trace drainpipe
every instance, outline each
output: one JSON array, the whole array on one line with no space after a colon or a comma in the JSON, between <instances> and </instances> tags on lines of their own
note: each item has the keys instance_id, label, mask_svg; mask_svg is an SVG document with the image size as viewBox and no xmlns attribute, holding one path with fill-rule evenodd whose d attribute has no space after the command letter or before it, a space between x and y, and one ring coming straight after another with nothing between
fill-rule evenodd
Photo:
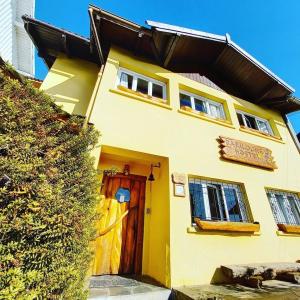
<instances>
[{"instance_id":1,"label":"drainpipe","mask_svg":"<svg viewBox=\"0 0 300 300\"><path fill-rule=\"evenodd\" d=\"M104 64L105 64L104 60L101 46L93 16L93 9L90 7L88 10L89 13L92 30L93 31L97 49L99 58L101 65L99 73L98 72L96 83L86 112L85 119L83 126L84 127L86 127L89 122L91 117L92 111L99 88L103 73L104 69Z\"/></svg>"},{"instance_id":2,"label":"drainpipe","mask_svg":"<svg viewBox=\"0 0 300 300\"><path fill-rule=\"evenodd\" d=\"M86 127L89 122L90 121L92 112L94 105L98 92L102 77L104 69L104 64L102 64L99 71L93 92L91 97L89 103L85 116L85 120L83 126L84 127Z\"/></svg>"},{"instance_id":3,"label":"drainpipe","mask_svg":"<svg viewBox=\"0 0 300 300\"><path fill-rule=\"evenodd\" d=\"M299 153L300 155L300 144L297 137L295 132L292 126L292 125L288 119L286 115L283 115L283 118L291 135L294 142Z\"/></svg>"}]
</instances>

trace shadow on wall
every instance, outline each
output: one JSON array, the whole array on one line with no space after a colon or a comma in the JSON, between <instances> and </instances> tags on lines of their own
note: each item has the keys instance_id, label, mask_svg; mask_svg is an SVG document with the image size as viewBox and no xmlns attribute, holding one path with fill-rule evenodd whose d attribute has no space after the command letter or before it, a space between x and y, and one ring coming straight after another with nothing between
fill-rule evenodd
<instances>
[{"instance_id":1,"label":"shadow on wall","mask_svg":"<svg viewBox=\"0 0 300 300\"><path fill-rule=\"evenodd\" d=\"M58 58L49 72L41 88L55 99L56 104L61 105L63 110L67 111L69 113L77 115L85 115L88 107L89 101L93 92L99 69L97 65L83 61L66 58Z\"/></svg>"}]
</instances>

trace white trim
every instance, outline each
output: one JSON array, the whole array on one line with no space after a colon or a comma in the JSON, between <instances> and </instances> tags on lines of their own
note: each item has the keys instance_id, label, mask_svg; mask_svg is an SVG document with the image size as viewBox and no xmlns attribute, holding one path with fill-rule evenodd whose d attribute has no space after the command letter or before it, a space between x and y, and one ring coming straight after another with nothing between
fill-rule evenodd
<instances>
[{"instance_id":1,"label":"white trim","mask_svg":"<svg viewBox=\"0 0 300 300\"><path fill-rule=\"evenodd\" d=\"M267 124L268 134L274 135L273 131L268 120L266 119L261 118L255 115L253 115L249 113L238 110L236 110L236 113L238 113L242 115L243 123L244 121L244 126L250 128L252 127L247 126L247 123L245 119L245 116L249 116L253 118L254 118L256 125L258 129L257 130L261 132L265 132L261 130L257 122L257 120L258 120Z\"/></svg>"},{"instance_id":2,"label":"white trim","mask_svg":"<svg viewBox=\"0 0 300 300\"><path fill-rule=\"evenodd\" d=\"M203 193L204 205L206 218L210 220L211 220L211 216L210 205L208 195L207 184L202 184L200 181L199 184L201 184L203 187L203 191L205 188L206 192L207 193Z\"/></svg>"},{"instance_id":3,"label":"white trim","mask_svg":"<svg viewBox=\"0 0 300 300\"><path fill-rule=\"evenodd\" d=\"M120 67L118 71L117 78L116 87L119 85L121 85L120 76L121 78L121 73L125 73L132 76L133 77L132 90L135 91L137 90L137 80L138 78L144 80L148 82L148 93L146 93L150 96L152 96L152 91L153 83L157 85L162 87L163 100L166 101L166 84L162 82L146 76L140 74L121 67Z\"/></svg>"},{"instance_id":4,"label":"white trim","mask_svg":"<svg viewBox=\"0 0 300 300\"><path fill-rule=\"evenodd\" d=\"M187 92L183 90L179 90L179 93L190 97L191 103L191 107L193 110L197 110L195 108L195 98L203 102L206 110L206 112L203 112L210 116L215 118L219 118L226 119L225 116L223 104L209 99L203 96ZM216 116L212 114L211 109L209 104L211 104L215 106L220 109L220 117Z\"/></svg>"}]
</instances>

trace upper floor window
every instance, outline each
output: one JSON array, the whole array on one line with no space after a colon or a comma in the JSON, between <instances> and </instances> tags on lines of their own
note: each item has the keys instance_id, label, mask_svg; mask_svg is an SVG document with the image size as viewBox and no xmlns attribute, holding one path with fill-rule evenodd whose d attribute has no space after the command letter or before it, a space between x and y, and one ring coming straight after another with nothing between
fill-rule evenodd
<instances>
[{"instance_id":1,"label":"upper floor window","mask_svg":"<svg viewBox=\"0 0 300 300\"><path fill-rule=\"evenodd\" d=\"M180 106L181 108L188 107L196 111L202 112L216 118L225 119L224 109L222 104L208 99L201 96L188 93L184 91L180 91Z\"/></svg>"},{"instance_id":2,"label":"upper floor window","mask_svg":"<svg viewBox=\"0 0 300 300\"><path fill-rule=\"evenodd\" d=\"M297 194L293 193L285 192L274 190L267 190L267 194L271 207L275 220L277 224L300 225L300 201Z\"/></svg>"},{"instance_id":3,"label":"upper floor window","mask_svg":"<svg viewBox=\"0 0 300 300\"><path fill-rule=\"evenodd\" d=\"M162 82L156 80L136 73L128 70L126 69L120 68L119 71L118 76L118 80L117 85L119 85L136 92L139 92L146 95L162 99L166 99L166 84Z\"/></svg>"},{"instance_id":4,"label":"upper floor window","mask_svg":"<svg viewBox=\"0 0 300 300\"><path fill-rule=\"evenodd\" d=\"M270 125L268 121L264 119L258 117L241 111L237 111L237 115L239 122L240 125L243 126L260 131L268 134L273 135L273 133Z\"/></svg>"},{"instance_id":5,"label":"upper floor window","mask_svg":"<svg viewBox=\"0 0 300 300\"><path fill-rule=\"evenodd\" d=\"M241 186L237 184L232 184L221 182L217 182L194 178L189 178L189 188L192 214L192 218L200 218L201 220L216 221L245 222L250 222L250 217L245 203L246 197L242 190Z\"/></svg>"}]
</instances>

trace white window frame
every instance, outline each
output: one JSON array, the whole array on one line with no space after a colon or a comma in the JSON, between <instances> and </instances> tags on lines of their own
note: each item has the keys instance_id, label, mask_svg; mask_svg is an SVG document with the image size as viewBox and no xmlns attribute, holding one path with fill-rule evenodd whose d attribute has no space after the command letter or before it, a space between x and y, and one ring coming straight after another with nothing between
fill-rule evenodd
<instances>
[{"instance_id":1,"label":"white window frame","mask_svg":"<svg viewBox=\"0 0 300 300\"><path fill-rule=\"evenodd\" d=\"M253 118L254 118L256 125L258 129L255 129L261 132L266 133L266 132L261 130L259 125L257 121L259 121L263 122L267 124L268 133L266 134L274 135L273 131L268 120L266 119L261 118L257 116L253 115L252 114L243 112L244 111L237 110L236 113L238 113L242 115L242 117L244 124L247 128L254 129L248 126L246 121L245 116L249 116Z\"/></svg>"},{"instance_id":2,"label":"white window frame","mask_svg":"<svg viewBox=\"0 0 300 300\"><path fill-rule=\"evenodd\" d=\"M272 209L272 213L276 215L274 216L278 225L282 223L284 224L299 225L300 227L300 219L298 219L292 208L288 199L288 197L292 197L295 205L298 209L299 213L300 211L300 201L296 194L285 192L278 191L278 193L275 192L277 191L271 190L273 191L267 190L267 194L270 194L270 199L268 196ZM282 196L283 197L282 201L283 207L282 209L279 203L280 200L277 199L276 195Z\"/></svg>"},{"instance_id":3,"label":"white window frame","mask_svg":"<svg viewBox=\"0 0 300 300\"><path fill-rule=\"evenodd\" d=\"M195 105L195 98L202 101L204 104L206 111L204 113L212 117L216 118L220 118L225 120L226 118L224 111L224 107L223 104L209 99L203 96L195 94L190 93L183 90L180 90L179 93L190 97L191 101L191 106L193 110L196 110ZM213 115L211 111L210 104L211 104L218 107L220 110L220 117L216 116Z\"/></svg>"},{"instance_id":4,"label":"white window frame","mask_svg":"<svg viewBox=\"0 0 300 300\"><path fill-rule=\"evenodd\" d=\"M124 73L125 73L133 77L132 89L130 90L136 91L137 87L137 82L138 78L144 80L148 82L148 95L152 97L152 89L153 83L162 87L163 96L162 100L166 101L166 84L162 82L146 76L140 74L121 67L120 67L118 71L117 79L116 88L120 85L121 85L121 74Z\"/></svg>"},{"instance_id":5,"label":"white window frame","mask_svg":"<svg viewBox=\"0 0 300 300\"><path fill-rule=\"evenodd\" d=\"M223 184L227 184L226 183L214 181L209 181L209 183L205 183L205 179L190 178L193 179L195 184L201 184L203 188L203 197L204 207L206 218L206 220L216 221L211 219L210 203L208 195L208 191L207 187L210 186L216 189L215 185L219 185L221 187L222 199L220 199L218 192L217 194L219 208L218 206L219 211L221 207L221 200L223 204L225 209L225 216L224 216L222 211L220 211L221 219L220 221L231 222L227 205ZM229 188L235 190L239 207L239 209L241 214L242 222L247 222L248 219L243 208L244 206L247 210L246 203L246 199L241 199L241 188L239 185L235 184L230 184Z\"/></svg>"}]
</instances>

